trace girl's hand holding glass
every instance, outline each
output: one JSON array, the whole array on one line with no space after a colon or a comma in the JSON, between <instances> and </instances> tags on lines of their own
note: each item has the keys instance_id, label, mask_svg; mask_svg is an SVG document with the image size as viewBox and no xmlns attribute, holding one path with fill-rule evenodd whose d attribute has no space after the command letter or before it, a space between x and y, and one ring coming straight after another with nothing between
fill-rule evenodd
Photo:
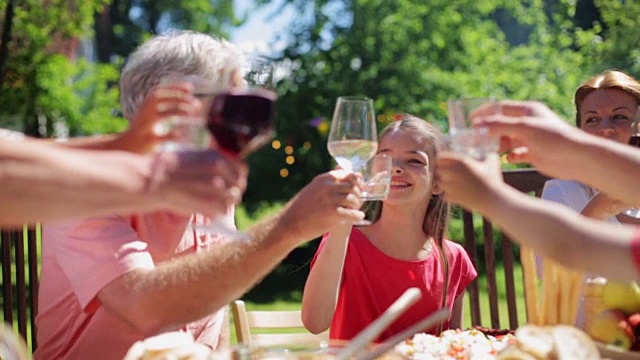
<instances>
[{"instance_id":1,"label":"girl's hand holding glass","mask_svg":"<svg viewBox=\"0 0 640 360\"><path fill-rule=\"evenodd\" d=\"M348 172L360 172L363 167L376 153L378 148L377 131L373 102L371 99L364 97L339 97L336 104L332 120L328 141L328 148L329 152L339 165ZM371 225L370 221L364 220L357 223L357 225Z\"/></svg>"}]
</instances>

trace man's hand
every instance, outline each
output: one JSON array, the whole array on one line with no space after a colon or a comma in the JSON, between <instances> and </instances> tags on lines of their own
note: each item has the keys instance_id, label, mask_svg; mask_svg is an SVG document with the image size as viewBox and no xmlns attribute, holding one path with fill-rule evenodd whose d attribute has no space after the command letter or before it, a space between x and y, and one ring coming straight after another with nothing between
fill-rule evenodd
<instances>
[{"instance_id":1,"label":"man's hand","mask_svg":"<svg viewBox=\"0 0 640 360\"><path fill-rule=\"evenodd\" d=\"M467 156L447 151L439 154L437 160L437 174L439 187L443 190L447 201L461 205L467 209L476 210L480 210L482 206L488 205L494 196L496 190L501 186L507 186L503 183L502 174L500 168L500 160L497 154L489 155L484 161L479 161Z\"/></svg>"},{"instance_id":2,"label":"man's hand","mask_svg":"<svg viewBox=\"0 0 640 360\"><path fill-rule=\"evenodd\" d=\"M193 95L194 85L188 82L182 82L166 85L159 85L147 96L132 122L130 127L122 136L123 141L127 144L123 147L130 151L141 153L150 152L161 143L175 139L177 135L171 132L165 133L157 133L156 128L159 123L172 117L179 117L191 119L195 121L203 118L203 103Z\"/></svg>"},{"instance_id":3,"label":"man's hand","mask_svg":"<svg viewBox=\"0 0 640 360\"><path fill-rule=\"evenodd\" d=\"M248 169L247 165L242 161L222 155L216 150L199 151L170 152L153 154L153 162L147 189L158 193L160 203L168 208L177 209L186 213L198 212L208 216L213 216L226 212L227 207L239 203L246 188Z\"/></svg>"},{"instance_id":4,"label":"man's hand","mask_svg":"<svg viewBox=\"0 0 640 360\"><path fill-rule=\"evenodd\" d=\"M475 112L472 120L474 124L487 127L492 135L500 137L501 141L500 152L507 152L508 161L514 163L531 163L543 172L555 174L558 167L566 166L565 156L562 151L562 145L573 138L587 135L563 120L543 103L531 101L502 101L496 105L488 106Z\"/></svg>"},{"instance_id":5,"label":"man's hand","mask_svg":"<svg viewBox=\"0 0 640 360\"><path fill-rule=\"evenodd\" d=\"M309 240L321 235L339 223L353 223L364 218L364 213L358 209L363 205L360 196L360 177L356 174L340 170L334 170L317 176L292 199L284 213L282 221L299 240Z\"/></svg>"}]
</instances>

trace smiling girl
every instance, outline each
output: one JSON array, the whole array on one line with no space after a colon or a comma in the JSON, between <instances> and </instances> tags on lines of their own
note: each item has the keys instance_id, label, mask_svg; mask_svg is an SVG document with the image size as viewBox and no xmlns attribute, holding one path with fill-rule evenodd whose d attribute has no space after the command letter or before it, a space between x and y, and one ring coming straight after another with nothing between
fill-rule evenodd
<instances>
[{"instance_id":1,"label":"smiling girl","mask_svg":"<svg viewBox=\"0 0 640 360\"><path fill-rule=\"evenodd\" d=\"M381 134L378 152L393 157L391 188L387 199L370 207L373 225L357 228L343 224L337 225L323 238L312 264L312 268L304 290L302 309L302 319L306 328L313 333L320 333L330 327L330 339L350 340L378 317L409 287L418 287L422 292L422 298L380 335L377 341L383 341L409 327L442 307L452 309L452 316L440 328L458 328L462 325L464 290L477 274L465 250L458 244L444 238L449 216L449 208L435 180L435 158L442 141L442 133L431 124L417 117L406 115L389 125Z\"/></svg>"}]
</instances>

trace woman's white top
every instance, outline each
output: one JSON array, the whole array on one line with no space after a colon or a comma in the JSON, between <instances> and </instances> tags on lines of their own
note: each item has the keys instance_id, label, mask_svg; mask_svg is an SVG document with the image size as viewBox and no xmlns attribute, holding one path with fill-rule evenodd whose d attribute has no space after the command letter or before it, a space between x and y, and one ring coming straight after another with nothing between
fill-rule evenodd
<instances>
[{"instance_id":1,"label":"woman's white top","mask_svg":"<svg viewBox=\"0 0 640 360\"><path fill-rule=\"evenodd\" d=\"M554 179L546 182L542 193L541 198L547 200L556 202L567 206L580 213L598 192L597 190L593 189L588 186L572 180L562 180ZM610 223L620 224L615 216L612 216L607 219Z\"/></svg>"}]
</instances>

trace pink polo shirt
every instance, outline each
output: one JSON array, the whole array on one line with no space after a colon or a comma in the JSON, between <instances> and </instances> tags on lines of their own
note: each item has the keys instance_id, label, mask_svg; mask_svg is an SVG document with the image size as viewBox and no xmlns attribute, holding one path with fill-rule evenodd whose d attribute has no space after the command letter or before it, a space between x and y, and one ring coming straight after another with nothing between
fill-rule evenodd
<instances>
[{"instance_id":1,"label":"pink polo shirt","mask_svg":"<svg viewBox=\"0 0 640 360\"><path fill-rule=\"evenodd\" d=\"M46 224L43 230L42 266L39 296L39 311L36 319L38 346L34 359L122 359L131 345L136 341L152 335L140 333L102 306L96 295L110 282L128 272L139 269L152 269L158 264L178 256L206 250L213 243L224 240L219 236L197 232L187 225L195 219L164 212L125 217L116 215L89 219ZM184 328L192 333L197 341L216 348L222 330L223 320L223 310L188 325ZM233 208L224 218L229 225L233 227Z\"/></svg>"}]
</instances>

